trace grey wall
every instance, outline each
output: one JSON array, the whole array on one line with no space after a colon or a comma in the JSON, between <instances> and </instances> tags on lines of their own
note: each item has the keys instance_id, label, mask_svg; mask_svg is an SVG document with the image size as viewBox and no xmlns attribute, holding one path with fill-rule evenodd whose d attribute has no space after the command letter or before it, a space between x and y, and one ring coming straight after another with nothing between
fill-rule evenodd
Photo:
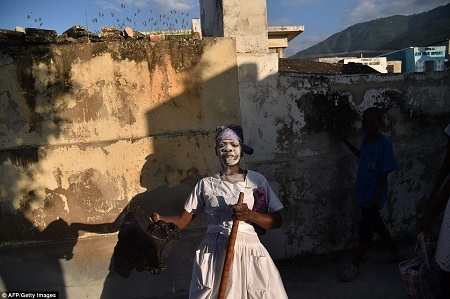
<instances>
[{"instance_id":1,"label":"grey wall","mask_svg":"<svg viewBox=\"0 0 450 299\"><path fill-rule=\"evenodd\" d=\"M292 256L306 252L322 253L351 248L356 240L359 211L354 200L354 185L358 160L340 140L339 131L345 131L354 145L359 146L361 135L361 114L367 107L378 106L383 109L385 118L384 133L391 138L400 167L389 176L389 199L382 213L393 235L400 242L415 239L415 225L422 212L445 149L446 139L443 131L450 120L450 97L448 72L435 72L423 74L324 76L317 76L288 73L281 73L276 76L276 86L247 99L243 106L243 121L250 132L248 142L254 146L256 154L247 158L250 166L266 174L277 188L285 206L283 233L275 235L285 241L286 247L272 246L277 256ZM275 78L269 77L264 81L271 82Z\"/></svg>"},{"instance_id":2,"label":"grey wall","mask_svg":"<svg viewBox=\"0 0 450 299\"><path fill-rule=\"evenodd\" d=\"M283 227L267 233L262 239L275 259L288 258L307 253L331 253L354 246L359 211L354 202L353 188L358 161L340 141L337 132L345 129L356 146L362 135L360 117L366 107L377 105L384 109L386 124L385 132L392 140L400 168L390 175L390 198L382 213L396 240L410 240L415 236L414 226L422 210L444 151L445 139L443 131L450 118L449 76L447 72L401 75L318 76L275 72L271 66L266 77L252 76L263 65L247 61L238 66L234 39L206 39L190 43L166 42L151 44L111 43L22 47L2 47L0 59L0 129L1 267L2 289L56 289L68 297L99 297L101 293L136 296L149 293L160 295L187 291L193 253L204 232L202 219L198 219L188 228L169 259L167 272L159 277L137 272L127 280L117 277L109 265L115 242L119 216L130 202L142 203L149 210L177 211L197 179L218 170L212 137L215 125L236 121L244 125L246 142L255 148L254 155L243 157L247 166L265 175L285 206ZM72 223L82 223L91 227L89 232L73 229ZM21 273L27 273L27 279L17 279Z\"/></svg>"}]
</instances>

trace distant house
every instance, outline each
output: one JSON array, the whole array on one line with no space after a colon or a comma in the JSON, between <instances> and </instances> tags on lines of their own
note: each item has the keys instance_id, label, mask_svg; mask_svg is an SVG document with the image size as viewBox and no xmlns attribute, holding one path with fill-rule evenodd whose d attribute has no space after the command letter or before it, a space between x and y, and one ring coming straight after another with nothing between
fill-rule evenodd
<instances>
[{"instance_id":1,"label":"distant house","mask_svg":"<svg viewBox=\"0 0 450 299\"><path fill-rule=\"evenodd\" d=\"M288 46L289 42L303 32L304 32L304 26L268 26L268 35L269 53L278 53L278 58L285 58L285 51Z\"/></svg>"},{"instance_id":2,"label":"distant house","mask_svg":"<svg viewBox=\"0 0 450 299\"><path fill-rule=\"evenodd\" d=\"M450 50L450 39L445 39L447 40L440 41L430 45L428 46L445 46L446 48L446 52L445 56L446 60L445 62L447 66L447 68L449 68Z\"/></svg>"},{"instance_id":3,"label":"distant house","mask_svg":"<svg viewBox=\"0 0 450 299\"><path fill-rule=\"evenodd\" d=\"M402 72L407 73L419 72L438 71L445 71L446 51L446 46L429 46L427 47L411 47L400 50L382 55L384 57L386 57L388 61L402 61Z\"/></svg>"},{"instance_id":4,"label":"distant house","mask_svg":"<svg viewBox=\"0 0 450 299\"><path fill-rule=\"evenodd\" d=\"M384 57L361 58L356 57L334 57L330 58L320 58L315 61L326 63L338 63L346 65L351 64L355 64L364 65L369 67L380 73L388 73L388 66L387 59Z\"/></svg>"},{"instance_id":5,"label":"distant house","mask_svg":"<svg viewBox=\"0 0 450 299\"><path fill-rule=\"evenodd\" d=\"M387 61L386 57L374 57L372 58L344 58L343 61L344 64L355 63L356 63L369 66L377 71L381 73L388 73L387 66Z\"/></svg>"}]
</instances>

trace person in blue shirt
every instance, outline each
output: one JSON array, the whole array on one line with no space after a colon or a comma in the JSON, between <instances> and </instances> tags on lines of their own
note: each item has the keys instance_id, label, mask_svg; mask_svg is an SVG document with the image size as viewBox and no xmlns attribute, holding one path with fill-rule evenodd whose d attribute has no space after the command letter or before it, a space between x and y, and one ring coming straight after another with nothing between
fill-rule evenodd
<instances>
[{"instance_id":1,"label":"person in blue shirt","mask_svg":"<svg viewBox=\"0 0 450 299\"><path fill-rule=\"evenodd\" d=\"M389 231L382 219L380 214L380 210L386 202L388 186L388 174L398 168L398 166L393 151L392 143L389 138L380 132L383 121L382 113L380 109L376 107L370 107L363 112L362 119L362 125L364 132L359 150L351 144L346 137L342 137L342 141L359 159L359 164L356 182L356 200L362 211L359 229L359 243L351 264L347 266L341 274L341 280L348 282L353 281L358 275L361 260L368 249L374 232L378 234L388 247L389 253L380 261L386 263L393 263L400 262L403 257L393 240Z\"/></svg>"}]
</instances>

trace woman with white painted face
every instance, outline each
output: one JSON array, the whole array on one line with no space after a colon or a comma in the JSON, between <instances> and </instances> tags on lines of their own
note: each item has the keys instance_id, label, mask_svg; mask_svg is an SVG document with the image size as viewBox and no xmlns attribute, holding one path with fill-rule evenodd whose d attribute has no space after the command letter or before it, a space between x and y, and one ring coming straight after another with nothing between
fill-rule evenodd
<instances>
[{"instance_id":1,"label":"woman with white painted face","mask_svg":"<svg viewBox=\"0 0 450 299\"><path fill-rule=\"evenodd\" d=\"M241 168L240 163L243 154L253 154L253 149L244 144L242 128L237 125L226 125L216 128L216 154L219 158L221 163L221 171L215 175L201 179L196 185L184 204L184 208L178 216L162 216L155 212L151 215L154 221L161 220L174 223L181 229L185 228L194 217L204 211L207 215L207 233L196 252L190 288L190 298L217 298L219 291L223 266L230 234L234 220L240 220L234 248L234 252L228 280L225 298L287 298L280 275L267 250L261 243L253 225L256 224L265 229L279 228L282 224L282 219L280 211L283 207L280 201L271 188L263 175L254 171ZM260 203L267 207L266 213L260 213L252 209L255 203L254 193L260 190L264 190L263 194L264 202ZM243 204L236 205L240 192L244 193Z\"/></svg>"}]
</instances>

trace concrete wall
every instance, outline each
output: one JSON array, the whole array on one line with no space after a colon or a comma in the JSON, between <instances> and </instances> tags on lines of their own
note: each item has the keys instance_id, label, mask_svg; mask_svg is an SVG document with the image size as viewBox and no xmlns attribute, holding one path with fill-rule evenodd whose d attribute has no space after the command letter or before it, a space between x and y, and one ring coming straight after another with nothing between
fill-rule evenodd
<instances>
[{"instance_id":1,"label":"concrete wall","mask_svg":"<svg viewBox=\"0 0 450 299\"><path fill-rule=\"evenodd\" d=\"M219 123L240 122L235 45L233 39L209 40L200 42L140 43L106 43L65 46L6 47L2 50L1 63L1 152L1 242L35 240L35 230L41 231L59 217L68 222L96 223L113 221L133 197L144 192L153 191L152 195L179 209L185 195L199 177L215 172L218 164L215 160L211 133ZM187 185L185 192L167 195L169 189ZM17 230L26 232L18 236Z\"/></svg>"},{"instance_id":2,"label":"concrete wall","mask_svg":"<svg viewBox=\"0 0 450 299\"><path fill-rule=\"evenodd\" d=\"M221 38L187 42L177 41L153 43L139 41L69 45L2 46L0 61L0 195L1 200L0 235L1 253L0 290L58 290L62 297L87 297L126 298L129 282L117 276L109 267L121 219L131 205L140 204L147 212L158 211L164 214L178 213L198 178L217 172L219 164L214 154L214 127L224 123L240 123L240 116L235 45L234 39ZM134 291L161 295L188 287L193 252L204 233L201 216L187 229L173 254L175 258L164 277L157 277L154 286L144 282Z\"/></svg>"},{"instance_id":3,"label":"concrete wall","mask_svg":"<svg viewBox=\"0 0 450 299\"><path fill-rule=\"evenodd\" d=\"M354 188L358 160L340 140L338 136L340 131L347 132L353 144L359 146L362 133L361 126L361 115L365 108L375 105L382 108L385 113L385 124L384 133L392 139L395 153L401 167L389 176L390 185L388 202L381 212L395 238L400 242L414 242L416 236L415 225L423 211L423 207L430 193L437 170L445 150L446 138L443 131L450 119L450 80L448 73L437 72L432 73L409 75L381 75L317 76L287 73L266 77L267 88L255 91L254 96L241 103L242 119L249 133L247 140L255 149L255 154L247 158L249 166L267 175L285 205L284 224L281 234L278 230L270 232L265 240L273 255L277 257L289 257L304 253L327 253L343 249L350 249L357 240L357 227L360 212L355 203Z\"/></svg>"},{"instance_id":4,"label":"concrete wall","mask_svg":"<svg viewBox=\"0 0 450 299\"><path fill-rule=\"evenodd\" d=\"M0 60L0 181L1 211L0 290L58 290L62 298L126 298L146 295L163 296L174 293L185 294L188 290L193 253L204 232L203 219L197 219L186 229L167 262L167 271L161 275L134 272L128 280L120 277L109 267L120 217L128 205L141 204L146 211L178 212L192 187L200 177L216 172L220 166L213 153L213 129L221 123L243 123L246 142L255 148L255 154L243 157L248 167L264 174L285 205L283 228L268 232L262 239L274 258L287 258L306 253L329 253L354 247L359 211L354 203L353 188L358 160L341 143L336 133L341 130L347 131L355 146L359 144L361 133L360 114L367 106L380 105L386 112L386 134L391 137L400 166L390 177L390 198L382 213L395 238L401 241L415 238L414 226L423 208L444 150L445 140L443 130L450 118L449 76L447 72L401 75L316 76L277 72L277 63L269 53L237 53L235 38L205 39L201 41L148 43L142 42L93 43L72 45L2 46Z\"/></svg>"},{"instance_id":5,"label":"concrete wall","mask_svg":"<svg viewBox=\"0 0 450 299\"><path fill-rule=\"evenodd\" d=\"M232 37L236 39L236 51L239 53L260 53L267 54L269 51L268 40L266 0L250 0L246 1L232 0L200 0L200 5L202 28L203 36L212 37Z\"/></svg>"},{"instance_id":6,"label":"concrete wall","mask_svg":"<svg viewBox=\"0 0 450 299\"><path fill-rule=\"evenodd\" d=\"M4 47L0 58L1 84L0 177L1 203L0 232L1 290L58 290L63 298L95 297L120 298L151 294L161 296L173 293L185 294L188 290L193 252L204 233L203 218L197 219L186 230L167 262L167 270L161 276L135 272L128 280L120 277L109 267L120 217L129 205L140 204L148 211L158 210L164 213L177 213L198 178L218 171L219 165L213 153L213 130L217 124L242 122L246 132L246 141L256 149L253 155L244 157L247 166L264 174L285 205L283 228L268 232L262 239L274 259L288 258L307 253L329 253L352 248L356 239L359 211L354 202L353 189L358 160L341 143L337 135L341 129L348 132L355 146L359 144L361 133L360 115L367 106L378 105L386 111L386 134L391 137L400 166L390 177L390 197L382 213L395 238L401 242L415 238L414 227L428 195L445 146L444 128L450 118L449 76L446 72L403 75L316 76L276 72L276 66L267 63L271 55L236 55L234 39L206 39L202 41L186 42L84 44L65 46Z\"/></svg>"}]
</instances>

